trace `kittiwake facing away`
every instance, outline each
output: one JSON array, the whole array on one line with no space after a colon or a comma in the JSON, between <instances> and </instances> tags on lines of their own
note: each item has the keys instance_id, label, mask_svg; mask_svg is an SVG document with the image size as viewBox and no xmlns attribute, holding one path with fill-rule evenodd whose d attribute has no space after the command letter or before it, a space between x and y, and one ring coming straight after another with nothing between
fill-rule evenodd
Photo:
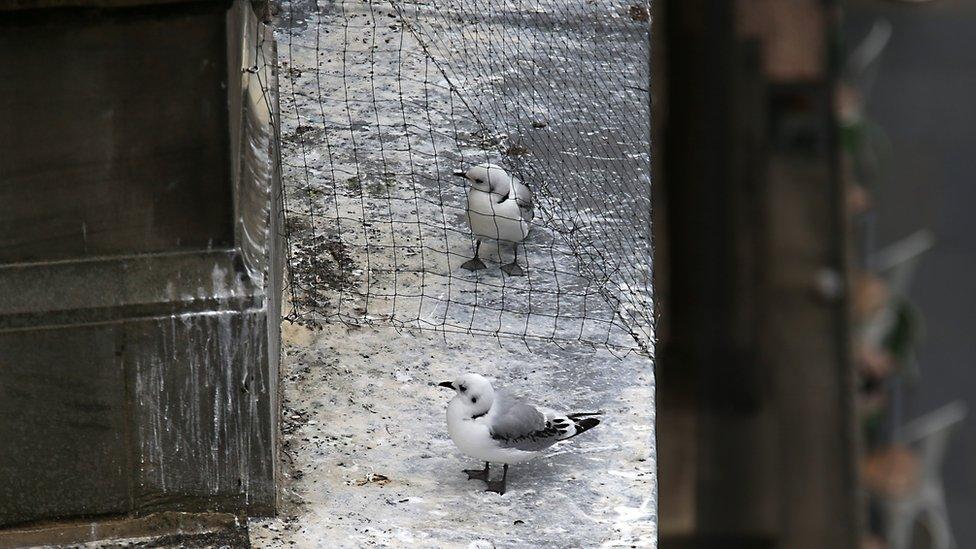
<instances>
[{"instance_id":1,"label":"kittiwake facing away","mask_svg":"<svg viewBox=\"0 0 976 549\"><path fill-rule=\"evenodd\" d=\"M472 271L481 270L486 268L479 255L482 240L494 240L513 244L514 256L512 262L501 267L502 271L512 276L521 276L525 274L517 262L517 247L528 235L534 214L533 196L529 188L518 179L513 177L501 167L493 164L483 163L472 167L466 171L455 172L454 175L466 178L469 183L467 190L467 215L470 227L476 239L475 257L462 264L462 268Z\"/></svg>"},{"instance_id":2,"label":"kittiwake facing away","mask_svg":"<svg viewBox=\"0 0 976 549\"><path fill-rule=\"evenodd\" d=\"M601 421L594 417L601 413L578 413L564 414L546 413L502 390L496 391L487 379L477 374L467 373L452 381L441 382L439 386L453 389L457 393L448 405L447 414L448 431L453 442L464 454L485 462L484 469L465 470L469 480L476 479L486 481L488 491L505 494L508 465L529 460L541 455L544 450L557 443L571 438L598 425ZM501 480L491 481L489 477L489 462L503 463L503 474Z\"/></svg>"}]
</instances>

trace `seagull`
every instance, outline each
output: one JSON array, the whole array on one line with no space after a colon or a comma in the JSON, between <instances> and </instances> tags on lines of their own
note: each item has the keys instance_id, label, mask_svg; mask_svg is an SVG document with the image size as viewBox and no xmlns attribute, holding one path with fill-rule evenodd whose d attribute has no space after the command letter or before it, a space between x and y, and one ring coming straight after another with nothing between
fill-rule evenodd
<instances>
[{"instance_id":1,"label":"seagull","mask_svg":"<svg viewBox=\"0 0 976 549\"><path fill-rule=\"evenodd\" d=\"M481 242L486 239L511 243L515 254L512 262L501 267L502 271L512 276L523 276L524 272L517 262L517 245L527 237L534 214L533 196L528 187L519 180L511 176L502 167L489 163L484 163L472 167L466 171L454 172L454 175L466 178L469 182L467 193L467 214L470 227L476 238L475 257L461 265L470 272L487 268L479 256Z\"/></svg>"},{"instance_id":2,"label":"seagull","mask_svg":"<svg viewBox=\"0 0 976 549\"><path fill-rule=\"evenodd\" d=\"M468 372L453 381L441 382L439 386L454 389L456 394L447 407L448 431L453 442L465 454L485 462L484 469L464 470L469 480L478 479L486 482L488 491L505 494L508 465L539 457L545 449L561 441L572 438L598 425L600 412L565 414L545 413L504 391L496 391L485 377ZM489 462L504 463L502 480L491 481L489 477Z\"/></svg>"}]
</instances>

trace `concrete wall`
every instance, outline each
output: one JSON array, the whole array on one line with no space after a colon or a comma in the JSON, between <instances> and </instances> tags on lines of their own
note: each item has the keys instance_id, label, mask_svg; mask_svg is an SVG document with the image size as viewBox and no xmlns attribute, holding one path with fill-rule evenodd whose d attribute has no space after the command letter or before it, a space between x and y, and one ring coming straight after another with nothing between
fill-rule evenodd
<instances>
[{"instance_id":1,"label":"concrete wall","mask_svg":"<svg viewBox=\"0 0 976 549\"><path fill-rule=\"evenodd\" d=\"M138 513L161 509L243 511L257 515L274 511L278 401L277 396L281 267L279 228L275 77L269 64L275 57L269 31L257 20L249 2L100 2L95 6L56 7L64 2L14 2L0 8L0 62L10 73L3 83L0 179L0 441L0 525L85 516Z\"/></svg>"}]
</instances>

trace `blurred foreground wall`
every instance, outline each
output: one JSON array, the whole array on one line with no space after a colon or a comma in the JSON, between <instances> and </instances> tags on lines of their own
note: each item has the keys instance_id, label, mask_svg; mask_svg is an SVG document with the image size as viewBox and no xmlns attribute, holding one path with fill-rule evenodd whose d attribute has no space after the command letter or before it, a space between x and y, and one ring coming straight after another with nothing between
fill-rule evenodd
<instances>
[{"instance_id":1,"label":"blurred foreground wall","mask_svg":"<svg viewBox=\"0 0 976 549\"><path fill-rule=\"evenodd\" d=\"M973 152L976 147L976 47L976 3L969 0L943 0L920 3L907 3L878 0L849 0L845 5L845 32L850 50L859 46L875 28L890 29L890 37L857 87L862 104L861 125L872 130L864 149L880 151L873 171L859 175L871 200L860 225L868 258L921 232L931 235L933 246L922 254L903 289L888 292L909 306L917 317L918 335L907 363L891 370L893 383L883 410L883 426L896 444L905 424L955 402L965 403L970 413L952 435L939 476L945 488L950 527L958 547L976 547L976 468L973 464L976 453L976 344L973 337L976 313L976 218L971 210L976 202Z\"/></svg>"},{"instance_id":2,"label":"blurred foreground wall","mask_svg":"<svg viewBox=\"0 0 976 549\"><path fill-rule=\"evenodd\" d=\"M656 302L661 318L658 347L659 397L660 528L662 548L699 547L853 548L857 545L859 526L853 412L853 378L848 361L846 297L846 234L832 114L832 6L815 0L654 1L655 249Z\"/></svg>"}]
</instances>

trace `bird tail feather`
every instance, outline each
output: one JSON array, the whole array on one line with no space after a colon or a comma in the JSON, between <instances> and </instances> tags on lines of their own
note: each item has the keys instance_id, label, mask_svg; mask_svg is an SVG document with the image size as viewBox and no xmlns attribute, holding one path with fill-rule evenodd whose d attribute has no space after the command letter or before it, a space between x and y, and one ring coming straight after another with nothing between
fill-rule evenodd
<instances>
[{"instance_id":1,"label":"bird tail feather","mask_svg":"<svg viewBox=\"0 0 976 549\"><path fill-rule=\"evenodd\" d=\"M598 412L586 413L575 413L566 415L571 419L576 419L589 416L600 416L605 412L599 411Z\"/></svg>"}]
</instances>

